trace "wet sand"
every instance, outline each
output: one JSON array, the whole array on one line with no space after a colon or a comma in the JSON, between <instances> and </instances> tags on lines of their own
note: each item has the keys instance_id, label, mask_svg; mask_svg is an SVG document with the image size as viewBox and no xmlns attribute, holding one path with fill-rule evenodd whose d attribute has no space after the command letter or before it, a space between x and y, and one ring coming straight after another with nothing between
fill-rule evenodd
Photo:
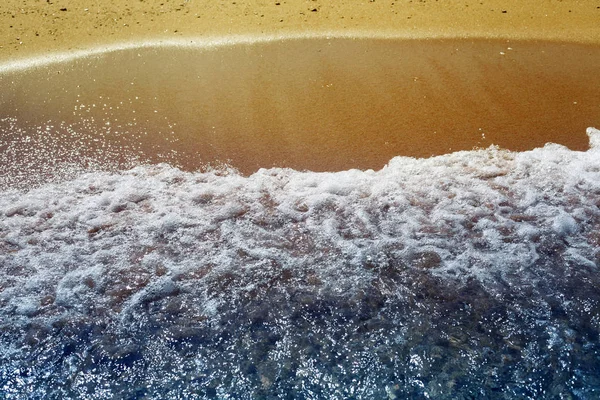
<instances>
[{"instance_id":1,"label":"wet sand","mask_svg":"<svg viewBox=\"0 0 600 400\"><path fill-rule=\"evenodd\" d=\"M513 150L526 150L553 141L581 151L587 147L586 126L600 126L599 73L600 7L592 4L550 4L507 6L498 0L445 5L429 1L338 3L334 6L317 1L233 2L165 1L161 3L99 2L7 0L0 8L0 85L0 127L2 135L0 162L12 175L55 174L56 164L128 167L140 161L166 161L190 170L225 162L248 174L262 167L280 166L321 171L354 168L379 168L396 155L423 157L495 144ZM206 49L204 44L220 38L233 43ZM74 60L46 64L58 55ZM92 50L93 55L77 58L73 54ZM33 62L38 68L18 69ZM135 49L131 47L151 43L150 47ZM114 52L116 45L131 49Z\"/></svg>"},{"instance_id":2,"label":"wet sand","mask_svg":"<svg viewBox=\"0 0 600 400\"><path fill-rule=\"evenodd\" d=\"M3 168L51 171L56 162L126 165L134 159L153 162L169 162L189 170L227 162L247 175L262 167L287 167L317 171L329 171L356 168L380 169L395 155L423 157L495 145L512 150L527 150L553 141L575 150L587 150L586 126L600 126L600 73L600 48L593 45L531 41L483 40L409 40L339 39L306 39L225 45L210 48L177 46L150 47L109 52L60 63L5 73L0 105L4 113L3 131L13 133L4 137Z\"/></svg>"}]
</instances>

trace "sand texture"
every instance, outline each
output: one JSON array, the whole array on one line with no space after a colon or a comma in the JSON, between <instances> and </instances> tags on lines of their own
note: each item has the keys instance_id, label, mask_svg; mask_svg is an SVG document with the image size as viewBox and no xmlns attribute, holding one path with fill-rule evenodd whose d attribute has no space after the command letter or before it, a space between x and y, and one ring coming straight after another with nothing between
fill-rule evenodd
<instances>
[{"instance_id":1,"label":"sand texture","mask_svg":"<svg viewBox=\"0 0 600 400\"><path fill-rule=\"evenodd\" d=\"M140 39L164 40L186 37L201 38L213 36L260 34L282 36L309 32L353 35L359 33L423 38L438 37L475 37L566 40L585 42L600 42L600 2L591 0L577 1L558 1L554 0L515 2L496 0L466 0L462 1L404 0L317 1L311 0L239 0L219 1L197 0L86 0L3 0L0 5L0 61L59 50L64 51L87 48L110 43L136 41Z\"/></svg>"},{"instance_id":2,"label":"sand texture","mask_svg":"<svg viewBox=\"0 0 600 400\"><path fill-rule=\"evenodd\" d=\"M227 163L248 174L262 167L287 167L320 171L382 167L394 156L425 157L493 145L519 151L554 142L578 151L587 149L586 127L600 125L600 45L600 4L596 1L551 1L519 3L491 0L452 2L422 0L382 1L233 1L223 2L191 0L132 1L4 0L0 6L0 126L0 165L15 177L22 171L55 174L57 162L86 167L95 165L127 167L133 162L166 162L191 170L213 163Z\"/></svg>"},{"instance_id":3,"label":"sand texture","mask_svg":"<svg viewBox=\"0 0 600 400\"><path fill-rule=\"evenodd\" d=\"M251 43L206 48L174 47L152 47L116 51L6 74L0 105L6 117L0 124L7 148L0 160L4 169L49 172L57 161L79 164L121 162L136 159L170 163L192 171L213 162L225 162L248 174L262 167L289 167L302 170L329 171L357 168L381 169L395 155L423 157L493 145L520 151L542 146L547 142L559 143L577 151L588 148L587 126L600 126L600 73L600 50L588 44L518 41L456 39L452 40L330 39L323 38Z\"/></svg>"}]
</instances>

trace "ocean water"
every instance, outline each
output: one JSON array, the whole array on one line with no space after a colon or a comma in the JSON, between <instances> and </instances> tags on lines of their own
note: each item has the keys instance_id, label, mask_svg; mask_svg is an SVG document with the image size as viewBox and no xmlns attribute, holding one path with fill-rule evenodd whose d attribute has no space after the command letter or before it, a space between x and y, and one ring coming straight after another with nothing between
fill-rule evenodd
<instances>
[{"instance_id":1,"label":"ocean water","mask_svg":"<svg viewBox=\"0 0 600 400\"><path fill-rule=\"evenodd\" d=\"M262 169L248 177L226 168L187 173L168 164L142 165L129 169L73 173L57 182L39 182L32 188L4 188L0 193L0 397L10 399L139 399L143 398L302 399L385 399L418 398L445 399L590 399L600 397L600 131L589 128L590 148L583 152L552 144L526 152L513 152L493 147L423 159L395 157L381 170L350 170L332 173L303 172L290 169Z\"/></svg>"}]
</instances>

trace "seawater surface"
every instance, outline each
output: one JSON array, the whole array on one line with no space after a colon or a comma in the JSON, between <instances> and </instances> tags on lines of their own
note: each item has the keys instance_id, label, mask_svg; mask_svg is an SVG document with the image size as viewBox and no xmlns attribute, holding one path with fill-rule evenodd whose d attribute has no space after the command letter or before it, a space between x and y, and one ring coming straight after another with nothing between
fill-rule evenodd
<instances>
[{"instance_id":1,"label":"seawater surface","mask_svg":"<svg viewBox=\"0 0 600 400\"><path fill-rule=\"evenodd\" d=\"M352 168L380 170L394 156L427 157L494 145L516 151L529 150L549 142L561 144L573 150L587 149L586 127L600 127L600 46L546 41L470 39L405 39L357 37L301 37L276 40L268 38L218 44L181 40L174 43L137 43L80 54L50 55L4 65L0 62L0 171L0 187L46 182L56 176L73 176L65 170L113 166L120 170L144 162L155 164L165 162L186 170L202 169L208 163L227 162L247 176L260 168L283 167L315 171L340 171Z\"/></svg>"},{"instance_id":2,"label":"seawater surface","mask_svg":"<svg viewBox=\"0 0 600 400\"><path fill-rule=\"evenodd\" d=\"M32 189L4 189L0 194L0 397L12 399L207 398L387 399L404 398L588 399L600 397L600 131L588 129L591 145L588 151L574 151L554 143L522 153L492 147L423 159L395 157L380 171L304 172L282 168L262 169L246 177L228 168L189 173L166 164L142 165L129 169L83 173L55 183L41 183Z\"/></svg>"}]
</instances>

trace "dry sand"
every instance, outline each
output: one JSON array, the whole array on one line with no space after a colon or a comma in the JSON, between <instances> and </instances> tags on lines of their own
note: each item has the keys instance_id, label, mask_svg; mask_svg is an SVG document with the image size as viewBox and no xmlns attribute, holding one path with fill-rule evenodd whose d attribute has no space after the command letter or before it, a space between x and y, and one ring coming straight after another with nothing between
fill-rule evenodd
<instances>
[{"instance_id":1,"label":"dry sand","mask_svg":"<svg viewBox=\"0 0 600 400\"><path fill-rule=\"evenodd\" d=\"M128 50L27 71L9 71L0 76L3 91L0 95L0 125L12 154L0 157L4 169L45 173L58 161L74 162L78 159L120 161L135 156L154 161L169 161L193 170L208 162L225 161L248 174L260 167L282 166L320 170L381 167L394 155L427 156L495 144L514 150L524 150L552 141L580 150L586 149L585 127L600 124L600 3L548 1L509 6L502 1L452 2L424 1L370 1L335 3L316 1L229 2L171 1L130 1L5 0L0 7L0 66L17 60L133 42L199 42L220 37L294 37L322 34L323 38L235 45L211 50L173 48ZM326 40L326 35L364 38Z\"/></svg>"},{"instance_id":2,"label":"dry sand","mask_svg":"<svg viewBox=\"0 0 600 400\"><path fill-rule=\"evenodd\" d=\"M334 1L312 0L92 0L2 0L0 7L0 61L58 50L83 49L115 42L136 41L141 38L161 40L174 38L256 34L285 35L307 32L325 32L342 34L367 33L407 37L468 37L546 39L600 43L600 2L596 0L565 1L559 0L520 1L486 0L439 1L435 0L358 0Z\"/></svg>"}]
</instances>

